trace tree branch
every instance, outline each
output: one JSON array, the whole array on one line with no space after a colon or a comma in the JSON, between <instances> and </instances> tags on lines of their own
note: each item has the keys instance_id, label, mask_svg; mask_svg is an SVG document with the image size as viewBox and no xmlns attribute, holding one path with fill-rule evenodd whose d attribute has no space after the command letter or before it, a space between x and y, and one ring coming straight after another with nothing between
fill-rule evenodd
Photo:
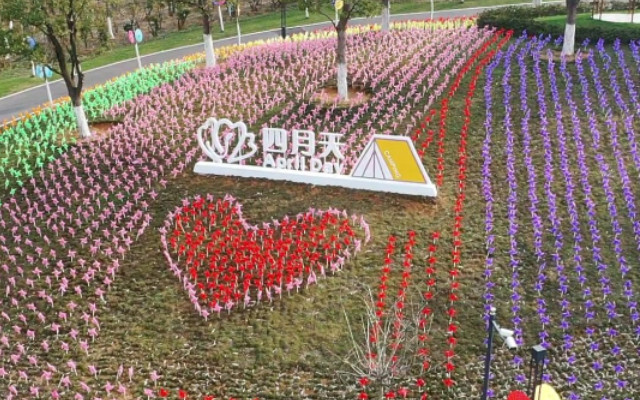
<instances>
[{"instance_id":1,"label":"tree branch","mask_svg":"<svg viewBox=\"0 0 640 400\"><path fill-rule=\"evenodd\" d=\"M337 26L333 18L322 11L321 7L318 7L317 12L325 17L330 21L334 28L335 29L337 30Z\"/></svg>"}]
</instances>

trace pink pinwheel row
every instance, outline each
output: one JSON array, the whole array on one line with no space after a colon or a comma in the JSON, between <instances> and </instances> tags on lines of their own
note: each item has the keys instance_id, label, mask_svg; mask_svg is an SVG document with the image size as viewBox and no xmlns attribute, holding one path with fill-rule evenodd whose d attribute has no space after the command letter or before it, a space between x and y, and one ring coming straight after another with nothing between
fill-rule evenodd
<instances>
[{"instance_id":1,"label":"pink pinwheel row","mask_svg":"<svg viewBox=\"0 0 640 400\"><path fill-rule=\"evenodd\" d=\"M265 48L257 47L232 57L225 65L206 70L198 70L186 75L172 86L166 85L161 87L151 96L143 96L137 99L135 104L130 102L111 110L110 115L116 115L131 107L131 111L137 113L136 125L128 126L129 129L145 129L152 125L156 133L169 133L187 129L194 131L203 121L212 116L225 116L232 119L243 120L251 126L267 111L279 105L287 97L287 93L293 92L293 80L282 71L293 68L286 56L286 52L268 52ZM255 54L269 55L260 63L254 63ZM164 118L157 118L160 114Z\"/></svg>"},{"instance_id":2,"label":"pink pinwheel row","mask_svg":"<svg viewBox=\"0 0 640 400\"><path fill-rule=\"evenodd\" d=\"M352 81L360 83L375 93L370 99L356 109L338 111L336 105L325 108L320 105L299 105L294 110L295 101L288 102L279 114L271 118L270 123L292 129L319 127L326 131L335 131L348 135L346 142L347 166L353 165L372 134L377 132L390 134L404 124L408 133L448 85L450 80L465 62L467 57L491 35L491 31L480 30L450 29L452 30L395 32L391 35L375 35L350 38L350 48L355 48L349 65L353 75ZM426 105L422 108L415 110L425 94L430 91L442 76L441 82L430 95ZM361 123L366 115L368 135L363 135L363 127L350 131ZM332 53L322 54L328 69L333 64ZM390 86L382 90L381 83ZM453 63L450 71L443 73ZM319 58L314 54L314 61ZM425 68L425 60L429 60ZM258 158L257 165L262 161Z\"/></svg>"},{"instance_id":3,"label":"pink pinwheel row","mask_svg":"<svg viewBox=\"0 0 640 400\"><path fill-rule=\"evenodd\" d=\"M362 136L364 115L368 115L367 127L370 135L376 132L380 126L399 127L405 124L408 131L424 111L414 109L427 92L431 91L425 110L429 107L444 90L453 74L442 71L453 64L454 73L465 63L465 54L469 54L492 34L486 30L456 28L447 30L394 32L389 46L381 46L375 43L380 37L379 32L355 36L349 39L354 48L352 66L353 81L360 80L378 92L373 98L354 111L346 111L334 116L333 107L324 112L319 106L306 106L299 102L323 85L332 77L333 40L316 40L300 43L286 43L277 53L261 47L251 49L231 58L225 66L206 71L195 71L179 80L174 86L164 86L157 91L158 95L140 97L135 105L128 103L113 109L111 114L115 115L129 108L137 115L136 125L126 126L129 130L153 125L153 133L170 133L180 129L195 129L209 116L225 116L235 119L243 119L251 126L268 110L277 106L282 108L279 114L271 118L270 124L313 129L354 131L347 140L347 152L351 164L370 136ZM399 105L391 104L393 98L402 98ZM194 109L196 113L194 118L183 118L191 114ZM380 90L382 84L389 85L387 90ZM424 69L424 59L430 60L428 66ZM390 128L379 131L391 133ZM168 117L156 119L161 114ZM359 71L374 71L367 74Z\"/></svg>"},{"instance_id":4,"label":"pink pinwheel row","mask_svg":"<svg viewBox=\"0 0 640 400\"><path fill-rule=\"evenodd\" d=\"M254 111L257 119L272 106L242 107L243 102L261 103L265 97L260 90L239 97L236 89L220 90L222 83L244 85L242 77L227 79L213 73L214 79L204 73L200 82L192 75L186 76L173 86L166 85L117 109L113 113L128 110L121 125L111 130L107 139L74 148L52 163L7 203L1 211L0 224L11 232L0 239L9 261L5 270L10 282L7 291L18 294L11 299L11 307L3 314L9 322L19 321L3 340L7 349L2 355L5 367L0 372L0 382L18 382L7 387L12 397L29 392L49 393L54 397L78 397L91 393L97 397L102 390L93 384L93 388L74 378L81 358L89 357L90 344L99 334L99 305L115 279L120 260L149 224L148 205L156 198L158 186L165 187L165 175L177 176L199 153L193 134L198 124L182 116L194 113L208 117L218 101L226 107ZM278 88L274 96L283 100L289 81L271 70L275 62L285 63L280 56L256 71L256 76L272 81ZM57 366L48 366L38 360L51 351L56 351ZM250 54L245 58L239 57L234 67L240 70L250 67ZM185 93L197 90L205 99L197 101ZM110 384L103 389L107 396L113 395ZM90 365L89 374L96 375L97 368ZM42 376L45 381L34 383L37 376ZM39 346L29 346L28 342L36 340ZM208 97L209 91L221 96Z\"/></svg>"},{"instance_id":5,"label":"pink pinwheel row","mask_svg":"<svg viewBox=\"0 0 640 400\"><path fill-rule=\"evenodd\" d=\"M11 361L16 369L20 380L29 376L23 370L19 370L21 359L27 360L30 366L38 367L38 356L21 349L24 343L42 340L34 350L38 350L40 354L45 354L59 346L64 354L83 352L88 354L89 342L81 337L88 335L92 341L99 335L100 325L97 317L98 305L88 299L93 298L104 300L104 296L117 272L118 263L115 259L109 268L101 269L100 262L96 260L93 265L86 269L83 259L79 259L80 269L68 268L61 259L53 270L44 262L41 271L38 264L33 270L34 278L25 277L26 291L24 286L18 290L21 281L14 276L8 277L7 296L12 295L12 288L18 293L18 299L11 297L12 308L4 315L10 321L12 311L19 312L16 319L25 325L15 322L12 340L3 336L3 340L8 348L15 346L19 352L11 355ZM70 292L73 285L75 294L81 299L71 300L66 303L60 301L66 290ZM108 256L110 252L116 256L116 246L112 244L102 248L101 255ZM89 289L96 280L99 284L93 294ZM125 242L129 241L129 231L121 235ZM4 270L9 274L13 272L7 266ZM45 315L52 317L48 324ZM5 373L11 376L11 371L5 369ZM42 373L46 378L51 371ZM52 271L56 281L50 279ZM26 338L20 335L23 328ZM69 364L74 365L73 360L69 358ZM73 263L74 254L69 255ZM84 283L79 282L80 274ZM130 228L135 228L136 224L132 224ZM100 273L105 273L103 280ZM21 267L17 266L16 270L20 271ZM43 280L39 275L45 275ZM46 302L49 307L42 305ZM78 351L72 349L77 346ZM79 283L74 286L74 281Z\"/></svg>"},{"instance_id":6,"label":"pink pinwheel row","mask_svg":"<svg viewBox=\"0 0 640 400\"><path fill-rule=\"evenodd\" d=\"M162 175L180 173L188 162L194 159L196 152L186 141L167 137L155 138L139 133L112 132L108 139L81 147L76 147L48 166L48 173L43 170L0 209L0 223L7 232L0 240L8 261L1 269L7 280L6 295L11 300L1 316L14 327L3 335L3 368L0 372L0 384L7 382L6 390L13 397L25 393L46 393L54 397L72 397L98 395L102 389L88 385L74 378L80 362L75 360L89 356L90 343L100 334L98 315L106 294L115 279L119 264L131 245L148 227L150 216L146 211L149 203L156 198L155 186L167 184ZM51 351L56 351L57 365L50 366L40 360ZM117 395L112 384L105 384L104 393L120 396L127 387L121 386ZM89 366L88 373L97 376L97 367Z\"/></svg>"}]
</instances>

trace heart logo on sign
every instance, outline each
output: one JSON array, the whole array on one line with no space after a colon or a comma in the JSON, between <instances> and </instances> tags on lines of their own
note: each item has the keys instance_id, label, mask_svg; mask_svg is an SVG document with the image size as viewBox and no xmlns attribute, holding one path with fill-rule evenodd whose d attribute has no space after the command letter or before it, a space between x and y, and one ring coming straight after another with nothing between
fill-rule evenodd
<instances>
[{"instance_id":1,"label":"heart logo on sign","mask_svg":"<svg viewBox=\"0 0 640 400\"><path fill-rule=\"evenodd\" d=\"M252 157L257 151L257 146L255 142L255 134L248 131L247 127L244 122L233 122L225 118L219 120L215 118L210 118L197 130L197 140L204 153L214 162L220 163L224 161L228 163L236 163L242 160ZM231 151L231 144L234 140L236 142ZM248 146L248 151L243 152ZM225 128L221 133L221 128Z\"/></svg>"},{"instance_id":2,"label":"heart logo on sign","mask_svg":"<svg viewBox=\"0 0 640 400\"><path fill-rule=\"evenodd\" d=\"M183 200L183 206L175 209L167 218L161 232L162 245L171 270L180 280L196 310L206 319L212 312L219 313L223 310L230 311L238 307L247 308L265 300L270 302L286 293L299 290L317 282L318 278L340 271L347 261L360 251L363 244L369 241L369 228L363 218L333 209L326 211L311 209L305 213L264 223L260 226L251 224L242 217L242 205L229 195L220 200L209 196ZM356 230L361 231L364 235L357 235Z\"/></svg>"}]
</instances>

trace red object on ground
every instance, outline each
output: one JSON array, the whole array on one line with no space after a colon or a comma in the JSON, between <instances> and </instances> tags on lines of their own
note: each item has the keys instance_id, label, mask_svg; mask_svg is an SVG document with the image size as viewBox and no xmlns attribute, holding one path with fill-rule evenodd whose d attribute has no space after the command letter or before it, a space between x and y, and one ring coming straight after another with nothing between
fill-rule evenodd
<instances>
[{"instance_id":1,"label":"red object on ground","mask_svg":"<svg viewBox=\"0 0 640 400\"><path fill-rule=\"evenodd\" d=\"M524 392L520 391L512 391L508 396L507 400L530 400L530 399Z\"/></svg>"}]
</instances>

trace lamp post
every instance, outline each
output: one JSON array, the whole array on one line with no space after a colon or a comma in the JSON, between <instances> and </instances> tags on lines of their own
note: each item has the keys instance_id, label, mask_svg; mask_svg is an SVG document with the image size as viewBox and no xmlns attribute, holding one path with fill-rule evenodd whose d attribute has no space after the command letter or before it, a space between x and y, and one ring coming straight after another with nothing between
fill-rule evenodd
<instances>
[{"instance_id":1,"label":"lamp post","mask_svg":"<svg viewBox=\"0 0 640 400\"><path fill-rule=\"evenodd\" d=\"M287 38L286 37L286 5L285 0L281 0L280 2L281 6L281 34L283 39Z\"/></svg>"},{"instance_id":2,"label":"lamp post","mask_svg":"<svg viewBox=\"0 0 640 400\"><path fill-rule=\"evenodd\" d=\"M536 399L535 395L535 391L536 387L540 387L542 383L543 376L544 372L544 363L547 353L546 348L541 345L536 345L531 348L531 353L530 368L529 379L527 387L527 393L530 394L530 398L534 400Z\"/></svg>"},{"instance_id":3,"label":"lamp post","mask_svg":"<svg viewBox=\"0 0 640 400\"><path fill-rule=\"evenodd\" d=\"M486 400L487 396L490 370L491 356L492 352L494 329L502 339L505 345L510 349L517 349L518 345L514 337L515 331L503 328L496 322L496 307L491 307L489 312L488 335L487 351L486 353L485 360L484 379L483 383L482 400Z\"/></svg>"},{"instance_id":4,"label":"lamp post","mask_svg":"<svg viewBox=\"0 0 640 400\"><path fill-rule=\"evenodd\" d=\"M487 351L485 356L484 379L483 381L482 400L486 400L487 398L488 387L489 379L492 348L495 316L496 314L496 307L491 307L489 314L488 331L488 336Z\"/></svg>"}]
</instances>

